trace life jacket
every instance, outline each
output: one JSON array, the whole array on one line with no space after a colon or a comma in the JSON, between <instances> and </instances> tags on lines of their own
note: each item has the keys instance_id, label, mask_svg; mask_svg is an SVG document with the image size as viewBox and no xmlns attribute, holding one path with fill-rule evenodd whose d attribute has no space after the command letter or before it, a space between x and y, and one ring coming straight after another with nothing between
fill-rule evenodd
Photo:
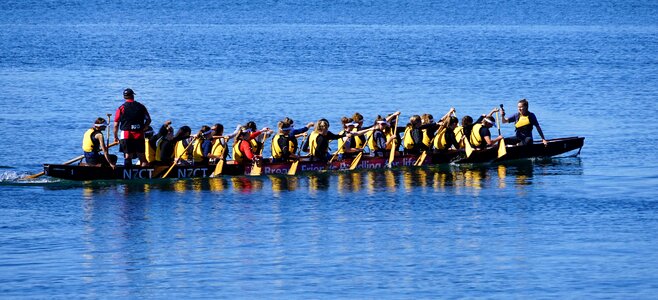
<instances>
[{"instance_id":1,"label":"life jacket","mask_svg":"<svg viewBox=\"0 0 658 300\"><path fill-rule=\"evenodd\" d=\"M255 154L259 153L258 149L259 150L263 144L263 143L260 142L255 139L257 138L252 138L254 139L250 139L249 142L252 152Z\"/></svg>"},{"instance_id":2,"label":"life jacket","mask_svg":"<svg viewBox=\"0 0 658 300\"><path fill-rule=\"evenodd\" d=\"M193 158L194 162L202 162L206 159L205 158L203 154L203 149L202 145L204 141L205 140L197 139L193 142L195 144L191 147L193 148L192 154L193 152Z\"/></svg>"},{"instance_id":3,"label":"life jacket","mask_svg":"<svg viewBox=\"0 0 658 300\"><path fill-rule=\"evenodd\" d=\"M371 151L375 151L380 150L375 140L374 136L375 132L380 131L378 130L373 130L375 131L370 131L365 134L366 140L368 141L368 145L367 145L370 150Z\"/></svg>"},{"instance_id":4,"label":"life jacket","mask_svg":"<svg viewBox=\"0 0 658 300\"><path fill-rule=\"evenodd\" d=\"M325 153L320 153L320 151L326 151L326 149L318 149L318 144L317 139L320 134L319 132L315 131L313 131L310 135L308 139L309 143L309 154L312 156L317 157L316 153L317 154L325 155L323 154Z\"/></svg>"},{"instance_id":5,"label":"life jacket","mask_svg":"<svg viewBox=\"0 0 658 300\"><path fill-rule=\"evenodd\" d=\"M152 147L151 146L150 140L151 139L147 138L145 140L145 154L146 158L149 163L155 161L156 159L157 154L157 150Z\"/></svg>"},{"instance_id":6,"label":"life jacket","mask_svg":"<svg viewBox=\"0 0 658 300\"><path fill-rule=\"evenodd\" d=\"M365 135L361 136L353 136L353 143L350 145L354 145L355 149L356 148L362 149L363 148L366 141ZM359 131L356 127L351 131L353 132L357 132Z\"/></svg>"},{"instance_id":7,"label":"life jacket","mask_svg":"<svg viewBox=\"0 0 658 300\"><path fill-rule=\"evenodd\" d=\"M405 129L403 141L403 147L406 149L413 149L415 146L415 141L414 141L412 136L412 132L414 129L413 127L409 126L408 125Z\"/></svg>"},{"instance_id":8,"label":"life jacket","mask_svg":"<svg viewBox=\"0 0 658 300\"><path fill-rule=\"evenodd\" d=\"M121 116L119 120L120 124L120 129L123 131L138 131L143 129L145 125L146 112L146 108L140 103L136 101L127 101L122 104L123 110Z\"/></svg>"},{"instance_id":9,"label":"life jacket","mask_svg":"<svg viewBox=\"0 0 658 300\"><path fill-rule=\"evenodd\" d=\"M243 142L248 142L243 140L239 140L239 141L233 144L232 150L232 154L233 158L237 163L241 164L245 162L246 160L246 155L241 151L240 146Z\"/></svg>"},{"instance_id":10,"label":"life jacket","mask_svg":"<svg viewBox=\"0 0 658 300\"><path fill-rule=\"evenodd\" d=\"M449 130L445 128L442 128L434 139L433 147L438 150L442 150L446 149L447 142L446 137L446 130Z\"/></svg>"},{"instance_id":11,"label":"life jacket","mask_svg":"<svg viewBox=\"0 0 658 300\"><path fill-rule=\"evenodd\" d=\"M165 139L163 136L156 141L155 156L155 160L158 161L163 161L162 156L162 151L163 141L165 141Z\"/></svg>"},{"instance_id":12,"label":"life jacket","mask_svg":"<svg viewBox=\"0 0 658 300\"><path fill-rule=\"evenodd\" d=\"M174 158L179 158L179 156L181 160L188 160L189 158L188 152L186 151L185 150L189 142L188 143L186 139L177 142L174 149Z\"/></svg>"},{"instance_id":13,"label":"life jacket","mask_svg":"<svg viewBox=\"0 0 658 300\"><path fill-rule=\"evenodd\" d=\"M533 126L530 121L529 115L525 116L519 114L518 120L516 121L515 126L515 127L517 131L530 132L532 131L532 126Z\"/></svg>"},{"instance_id":14,"label":"life jacket","mask_svg":"<svg viewBox=\"0 0 658 300\"><path fill-rule=\"evenodd\" d=\"M352 146L352 140L345 137L341 138L340 137L337 141L338 145L338 149L337 150L339 154L343 154L344 152L344 147L351 148ZM347 147L346 145L347 143Z\"/></svg>"},{"instance_id":15,"label":"life jacket","mask_svg":"<svg viewBox=\"0 0 658 300\"><path fill-rule=\"evenodd\" d=\"M459 147L461 149L465 148L465 143L463 139L462 141L462 137L464 136L464 128L461 126L459 126L454 129L454 131L456 140L458 141Z\"/></svg>"},{"instance_id":16,"label":"life jacket","mask_svg":"<svg viewBox=\"0 0 658 300\"><path fill-rule=\"evenodd\" d=\"M226 158L228 154L228 151L225 151L226 147L227 146L223 143L222 143L221 139L217 139L213 145L211 151L211 155L216 157L220 157L221 155L222 160Z\"/></svg>"},{"instance_id":17,"label":"life jacket","mask_svg":"<svg viewBox=\"0 0 658 300\"><path fill-rule=\"evenodd\" d=\"M432 137L431 138L429 131L428 133L428 129L422 129L422 142L427 148L431 147Z\"/></svg>"},{"instance_id":18,"label":"life jacket","mask_svg":"<svg viewBox=\"0 0 658 300\"><path fill-rule=\"evenodd\" d=\"M101 133L103 132L95 128L90 128L84 133L83 137L82 146L82 150L85 152L99 152L100 150L100 142L95 136L99 133L103 134Z\"/></svg>"},{"instance_id":19,"label":"life jacket","mask_svg":"<svg viewBox=\"0 0 658 300\"><path fill-rule=\"evenodd\" d=\"M480 129L483 125L480 123L476 124L472 127L470 138L469 141L473 147L480 147L483 142L483 138L480 134Z\"/></svg>"},{"instance_id":20,"label":"life jacket","mask_svg":"<svg viewBox=\"0 0 658 300\"><path fill-rule=\"evenodd\" d=\"M390 129L385 132L385 137L387 141L392 137L394 136L393 129ZM386 145L386 150L391 150L393 146L393 143L391 143ZM399 143L398 145L396 141L395 143L399 146ZM397 137L394 138L397 139Z\"/></svg>"},{"instance_id":21,"label":"life jacket","mask_svg":"<svg viewBox=\"0 0 658 300\"><path fill-rule=\"evenodd\" d=\"M280 158L284 158L283 156L284 152L281 148L279 144L280 139L285 139L284 143L287 142L287 146L289 150L288 153L293 153L296 148L296 146L293 140L296 141L296 139L290 139L288 135L287 137L285 134L280 133L276 135L275 135L272 141L271 146L272 157L275 158L279 159Z\"/></svg>"}]
</instances>

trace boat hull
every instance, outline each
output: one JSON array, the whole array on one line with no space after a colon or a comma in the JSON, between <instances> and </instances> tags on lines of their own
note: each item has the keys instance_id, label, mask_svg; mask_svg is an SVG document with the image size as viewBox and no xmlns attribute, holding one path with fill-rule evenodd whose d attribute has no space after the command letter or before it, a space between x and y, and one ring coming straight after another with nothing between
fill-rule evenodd
<instances>
[{"instance_id":1,"label":"boat hull","mask_svg":"<svg viewBox=\"0 0 658 300\"><path fill-rule=\"evenodd\" d=\"M527 146L517 146L507 147L507 154L503 157L497 159L497 148L487 149L474 152L468 159L464 157L463 151L445 151L428 155L423 163L423 166L431 166L454 162L459 163L475 163L502 162L510 160L537 157L548 157L562 154L582 147L584 143L584 138L580 137L567 138L550 140L548 146L538 143ZM93 180L140 180L159 179L167 172L169 166L142 167L138 166L127 167L119 165L114 169L107 167L96 167L81 165L51 164L44 164L44 171L46 175L57 178L82 181ZM204 165L184 166L180 165L174 166L167 178L211 178L216 166L215 164ZM298 172L302 173L326 171L349 171L353 158L333 162L328 165L322 162L304 160L299 163ZM263 160L261 166L263 175L287 174L291 166L291 162L274 163L269 160ZM387 168L388 158L364 156L355 169L380 169ZM224 165L222 175L227 176L244 176L251 174L251 166L245 166L229 161ZM413 167L419 157L415 155L400 155L395 158L391 165L393 167Z\"/></svg>"}]
</instances>

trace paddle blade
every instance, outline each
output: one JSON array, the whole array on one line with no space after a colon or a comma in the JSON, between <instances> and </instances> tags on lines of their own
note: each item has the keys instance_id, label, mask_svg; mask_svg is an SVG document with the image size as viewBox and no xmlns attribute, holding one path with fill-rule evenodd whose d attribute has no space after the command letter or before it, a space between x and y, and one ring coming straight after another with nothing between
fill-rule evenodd
<instances>
[{"instance_id":1,"label":"paddle blade","mask_svg":"<svg viewBox=\"0 0 658 300\"><path fill-rule=\"evenodd\" d=\"M388 164L388 167L391 167L392 165L393 160L394 162L397 146L397 142L395 139L392 144L392 146L390 152Z\"/></svg>"},{"instance_id":2,"label":"paddle blade","mask_svg":"<svg viewBox=\"0 0 658 300\"><path fill-rule=\"evenodd\" d=\"M363 155L363 152L359 152L352 162L350 166L349 170L353 170L356 169L359 164L361 159Z\"/></svg>"},{"instance_id":3,"label":"paddle blade","mask_svg":"<svg viewBox=\"0 0 658 300\"><path fill-rule=\"evenodd\" d=\"M288 171L288 175L293 176L295 176L297 172L299 163L299 160L295 160L291 165L290 169Z\"/></svg>"},{"instance_id":4,"label":"paddle blade","mask_svg":"<svg viewBox=\"0 0 658 300\"><path fill-rule=\"evenodd\" d=\"M250 176L258 176L262 175L262 167L256 162L255 161L252 165L250 173Z\"/></svg>"},{"instance_id":5,"label":"paddle blade","mask_svg":"<svg viewBox=\"0 0 658 300\"><path fill-rule=\"evenodd\" d=\"M425 160L427 156L427 151L423 151L418 158L414 164L414 166L421 166L423 165Z\"/></svg>"},{"instance_id":6,"label":"paddle blade","mask_svg":"<svg viewBox=\"0 0 658 300\"><path fill-rule=\"evenodd\" d=\"M497 157L500 158L507 154L506 147L506 145L504 139L501 139L500 144L499 142L498 155Z\"/></svg>"},{"instance_id":7,"label":"paddle blade","mask_svg":"<svg viewBox=\"0 0 658 300\"><path fill-rule=\"evenodd\" d=\"M224 163L225 165L225 160L223 159L221 159L217 164L215 169L211 177L216 177L221 175L223 171Z\"/></svg>"},{"instance_id":8,"label":"paddle blade","mask_svg":"<svg viewBox=\"0 0 658 300\"><path fill-rule=\"evenodd\" d=\"M176 164L175 162L174 162L165 173L161 178L167 178L167 177Z\"/></svg>"},{"instance_id":9,"label":"paddle blade","mask_svg":"<svg viewBox=\"0 0 658 300\"><path fill-rule=\"evenodd\" d=\"M466 156L467 158L470 157L474 150L471 145L469 141L465 139L464 141L465 147Z\"/></svg>"},{"instance_id":10,"label":"paddle blade","mask_svg":"<svg viewBox=\"0 0 658 300\"><path fill-rule=\"evenodd\" d=\"M26 176L21 179L34 179L42 176L45 175L45 172L41 172L36 174Z\"/></svg>"}]
</instances>

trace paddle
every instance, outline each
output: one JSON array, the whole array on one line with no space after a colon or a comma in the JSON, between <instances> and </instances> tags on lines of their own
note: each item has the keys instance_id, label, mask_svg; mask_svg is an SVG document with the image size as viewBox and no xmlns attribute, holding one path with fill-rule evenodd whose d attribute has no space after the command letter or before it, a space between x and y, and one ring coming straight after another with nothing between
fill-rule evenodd
<instances>
[{"instance_id":1,"label":"paddle","mask_svg":"<svg viewBox=\"0 0 658 300\"><path fill-rule=\"evenodd\" d=\"M363 155L363 151L364 149L368 144L370 140L374 135L374 132L372 132L372 134L366 140L361 149L361 150L354 159L351 164L349 170L355 170L358 165Z\"/></svg>"},{"instance_id":2,"label":"paddle","mask_svg":"<svg viewBox=\"0 0 658 300\"><path fill-rule=\"evenodd\" d=\"M84 157L84 155L80 155L80 156L74 158L63 163L61 164L64 165L69 165L75 162L82 160ZM45 172L40 172L40 173L29 175L22 178L20 179L34 179L42 176L45 175ZM113 143L108 145L108 149L111 147L116 145L120 143L116 142L115 142Z\"/></svg>"},{"instance_id":3,"label":"paddle","mask_svg":"<svg viewBox=\"0 0 658 300\"><path fill-rule=\"evenodd\" d=\"M443 117L442 118L442 123L437 130L436 133L432 139L431 140L428 149L422 152L414 164L414 166L422 166L425 160L426 160L427 152L433 147L435 139L440 136L442 136L442 129L446 128L447 125L450 120L449 117L452 112L454 112L454 108L450 108L452 109ZM443 134L445 134L445 131L443 131Z\"/></svg>"},{"instance_id":4,"label":"paddle","mask_svg":"<svg viewBox=\"0 0 658 300\"><path fill-rule=\"evenodd\" d=\"M168 169L167 172L160 178L166 178L177 163L177 161L181 159L181 158L187 151L191 145L195 143L194 142L197 138L197 136L195 136L186 147L178 157L179 158L174 159L173 163L172 164Z\"/></svg>"},{"instance_id":5,"label":"paddle","mask_svg":"<svg viewBox=\"0 0 658 300\"><path fill-rule=\"evenodd\" d=\"M301 154L301 149L303 146L308 136L308 134L304 134L304 138L303 138L301 143L298 148L297 154L297 158L291 165L290 169L289 169L287 174L293 176L295 176L298 169L298 167L300 159L299 155Z\"/></svg>"},{"instance_id":6,"label":"paddle","mask_svg":"<svg viewBox=\"0 0 658 300\"><path fill-rule=\"evenodd\" d=\"M504 142L504 138L500 140L499 144L498 153L497 157L500 158L507 154L505 140ZM498 129L498 133L500 137L501 136L501 132L499 118L500 112L499 110L496 114L496 121ZM503 104L500 104L501 111L503 108Z\"/></svg>"},{"instance_id":7,"label":"paddle","mask_svg":"<svg viewBox=\"0 0 658 300\"><path fill-rule=\"evenodd\" d=\"M256 159L256 157L254 157L254 159L250 173L250 176L258 176L262 175L262 167L258 165L258 163ZM261 147L256 155L257 156L263 155L262 154L265 143L267 139L268 135L266 132L263 137L263 142Z\"/></svg>"},{"instance_id":8,"label":"paddle","mask_svg":"<svg viewBox=\"0 0 658 300\"><path fill-rule=\"evenodd\" d=\"M109 143L110 135L110 127L109 125L110 119L112 115L113 114L107 114L108 119L107 120L108 125L107 128L107 132L106 145L107 145L111 144Z\"/></svg>"},{"instance_id":9,"label":"paddle","mask_svg":"<svg viewBox=\"0 0 658 300\"><path fill-rule=\"evenodd\" d=\"M391 168L392 164L392 163L394 160L397 148L398 147L397 142L397 132L398 126L399 114L396 118L393 134L394 139L390 152L389 160L386 167Z\"/></svg>"},{"instance_id":10,"label":"paddle","mask_svg":"<svg viewBox=\"0 0 658 300\"><path fill-rule=\"evenodd\" d=\"M228 145L226 142L220 154L220 156L219 160L216 165L215 169L212 174L211 177L215 177L221 175L223 171L223 169L225 162L225 154L227 150L228 146ZM221 143L221 138L216 142Z\"/></svg>"}]
</instances>

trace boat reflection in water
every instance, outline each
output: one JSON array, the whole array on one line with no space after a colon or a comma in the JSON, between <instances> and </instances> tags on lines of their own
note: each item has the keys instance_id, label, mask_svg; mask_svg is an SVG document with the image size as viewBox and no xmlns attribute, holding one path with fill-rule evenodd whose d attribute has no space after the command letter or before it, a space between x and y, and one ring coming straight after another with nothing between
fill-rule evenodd
<instances>
[{"instance_id":1,"label":"boat reflection in water","mask_svg":"<svg viewBox=\"0 0 658 300\"><path fill-rule=\"evenodd\" d=\"M185 179L174 179L155 181L104 181L84 182L85 197L109 189L117 189L125 195L136 193L148 193L152 191L172 191L178 193L185 193L191 191L206 191L217 192L232 191L245 194L264 191L269 192L266 187L270 185L273 196L278 197L287 192L306 190L312 195L326 191L334 191L340 195L365 192L369 195L380 193L395 193L399 191L409 194L421 191L448 192L477 196L484 189L505 189L511 187L521 189L525 186L534 184L536 172L543 176L582 173L582 168L579 157L566 160L522 161L491 166L473 166L453 165L425 168L409 168L347 172L318 173L307 176L270 175L266 177L249 177L245 176ZM78 185L73 183L72 189Z\"/></svg>"}]
</instances>

